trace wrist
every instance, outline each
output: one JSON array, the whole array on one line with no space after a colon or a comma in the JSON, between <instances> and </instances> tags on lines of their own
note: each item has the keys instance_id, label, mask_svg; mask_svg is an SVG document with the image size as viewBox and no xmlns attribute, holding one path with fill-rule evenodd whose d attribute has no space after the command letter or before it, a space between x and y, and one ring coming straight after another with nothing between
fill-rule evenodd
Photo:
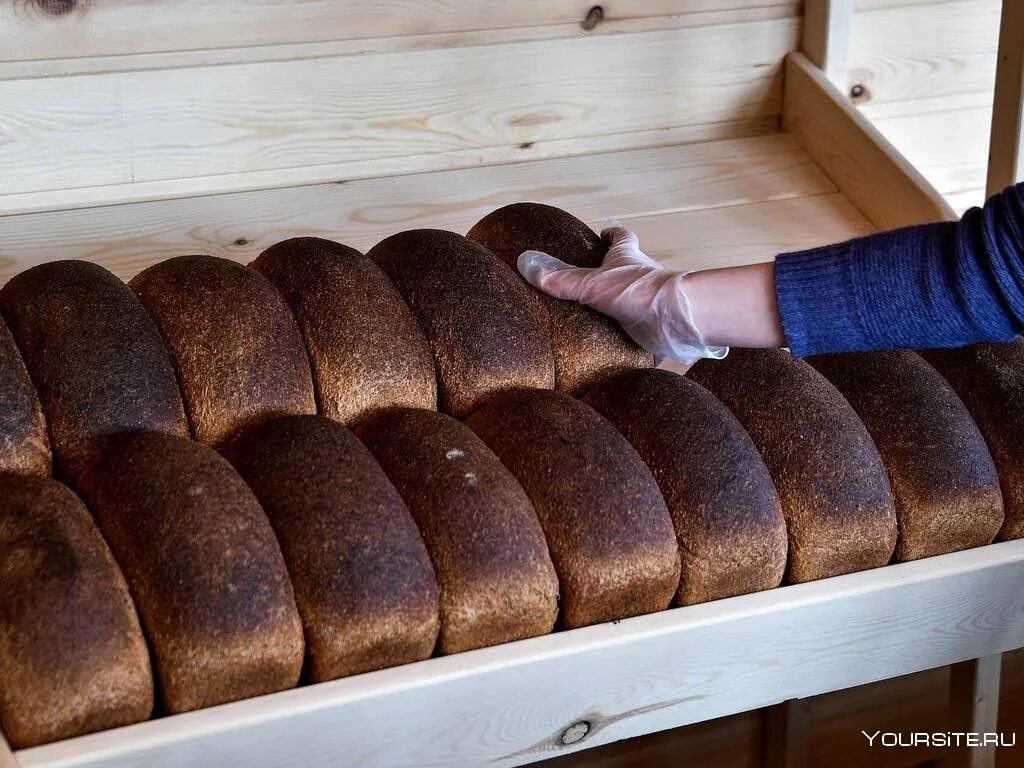
<instances>
[{"instance_id":1,"label":"wrist","mask_svg":"<svg viewBox=\"0 0 1024 768\"><path fill-rule=\"evenodd\" d=\"M766 347L783 346L785 341L779 320L775 294L772 264L769 263L700 271L687 274L682 282L686 297L689 303L694 324L706 344L715 346Z\"/></svg>"}]
</instances>

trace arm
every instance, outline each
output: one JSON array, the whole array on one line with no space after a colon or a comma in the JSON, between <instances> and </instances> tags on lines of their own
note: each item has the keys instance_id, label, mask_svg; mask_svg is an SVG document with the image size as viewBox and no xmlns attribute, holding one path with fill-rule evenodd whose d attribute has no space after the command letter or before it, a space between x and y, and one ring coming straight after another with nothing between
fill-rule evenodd
<instances>
[{"instance_id":1,"label":"arm","mask_svg":"<svg viewBox=\"0 0 1024 768\"><path fill-rule=\"evenodd\" d=\"M557 297L579 301L615 317L640 344L656 354L689 363L701 356L720 356L727 346L763 347L788 345L795 355L874 349L957 346L983 340L1006 341L1024 329L1024 187L1023 183L991 198L983 209L971 209L960 222L928 224L879 233L825 247L781 255L770 263L681 274L667 271L641 252L635 236L620 227L606 231L613 244L601 269L574 269L547 255L529 251L520 258L520 271L536 286Z\"/></svg>"},{"instance_id":2,"label":"arm","mask_svg":"<svg viewBox=\"0 0 1024 768\"><path fill-rule=\"evenodd\" d=\"M775 262L775 285L782 325L789 344L796 355L887 348L916 348L961 346L978 341L1007 341L1024 328L1024 183L991 197L982 209L970 209L960 222L927 224L884 232L813 250L780 255Z\"/></svg>"}]
</instances>

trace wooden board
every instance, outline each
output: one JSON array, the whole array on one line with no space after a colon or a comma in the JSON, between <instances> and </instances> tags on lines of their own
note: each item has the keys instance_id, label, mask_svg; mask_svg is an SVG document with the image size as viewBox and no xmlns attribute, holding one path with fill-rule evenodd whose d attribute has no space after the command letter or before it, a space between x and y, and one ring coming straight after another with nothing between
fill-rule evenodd
<instances>
[{"instance_id":1,"label":"wooden board","mask_svg":"<svg viewBox=\"0 0 1024 768\"><path fill-rule=\"evenodd\" d=\"M991 196L1014 184L1024 180L1024 4L1017 2L1003 2L1002 9L997 58L997 67L990 138L990 150L986 186L987 194Z\"/></svg>"},{"instance_id":2,"label":"wooden board","mask_svg":"<svg viewBox=\"0 0 1024 768\"><path fill-rule=\"evenodd\" d=\"M0 213L296 185L477 164L489 160L496 148L508 152L537 143L572 142L596 136L619 136L619 147L629 147L631 133L776 115L780 110L782 56L796 46L799 20L781 20L550 41L248 64L0 81L0 175L3 179Z\"/></svg>"},{"instance_id":3,"label":"wooden board","mask_svg":"<svg viewBox=\"0 0 1024 768\"><path fill-rule=\"evenodd\" d=\"M357 764L363 766L512 766L624 738L878 680L1024 646L1024 541L1017 541L645 616L427 661L102 733L17 753L22 767L127 766L189 766L230 754L232 762L276 767Z\"/></svg>"},{"instance_id":4,"label":"wooden board","mask_svg":"<svg viewBox=\"0 0 1024 768\"><path fill-rule=\"evenodd\" d=\"M833 181L839 189L878 230L913 224L954 219L956 215L924 177L848 102L840 91L803 54L792 54L787 57L783 125Z\"/></svg>"},{"instance_id":5,"label":"wooden board","mask_svg":"<svg viewBox=\"0 0 1024 768\"><path fill-rule=\"evenodd\" d=\"M955 96L882 104L868 104L860 109L872 123L943 196L959 215L967 208L984 203L989 130L992 112L992 94L964 94Z\"/></svg>"},{"instance_id":6,"label":"wooden board","mask_svg":"<svg viewBox=\"0 0 1024 768\"><path fill-rule=\"evenodd\" d=\"M638 218L623 217L623 222L639 234L645 252L674 269L689 271L770 261L779 253L816 247L870 233L874 228L844 196L836 193L809 197Z\"/></svg>"},{"instance_id":7,"label":"wooden board","mask_svg":"<svg viewBox=\"0 0 1024 768\"><path fill-rule=\"evenodd\" d=\"M432 227L464 232L491 210L511 202L534 200L560 206L597 225L608 216L627 218L661 213L750 204L750 215L714 213L705 226L684 223L674 244L677 253L693 242L695 263L714 263L715 259L745 257L757 245L759 258L769 258L766 247L828 236L833 210L842 203L814 200L802 216L798 206L780 209L756 207L761 203L835 192L835 187L788 135L773 135L453 171L276 190L58 212L0 217L0 283L29 266L58 258L86 259L100 263L126 280L154 261L188 253L208 253L247 262L276 241L299 235L316 235L335 239L364 250L390 234L407 229ZM662 234L652 229L660 253Z\"/></svg>"},{"instance_id":8,"label":"wooden board","mask_svg":"<svg viewBox=\"0 0 1024 768\"><path fill-rule=\"evenodd\" d=\"M861 84L867 90L860 100L891 102L975 92L992 92L995 74L995 60L999 23L1000 0L957 0L943 3L926 2L888 5L875 9L859 8L855 13L850 44L849 85Z\"/></svg>"},{"instance_id":9,"label":"wooden board","mask_svg":"<svg viewBox=\"0 0 1024 768\"><path fill-rule=\"evenodd\" d=\"M799 14L799 0L615 0L601 4L600 17L595 17L593 0L523 0L513 3L497 3L492 0L335 0L306 0L284 3L274 0L252 0L241 9L232 0L165 0L157 5L147 0L7 0L0 4L0 50L6 63L21 62L23 76L50 71L55 59L68 71L89 71L99 58L116 67L118 56L126 63L151 67L154 53L190 53L192 63L208 62L221 51L234 50L246 60L275 55L271 48L359 40L365 51L484 40L484 32L519 30L519 39L557 35L562 37L630 28L630 24L655 19L674 25L707 25Z\"/></svg>"}]
</instances>

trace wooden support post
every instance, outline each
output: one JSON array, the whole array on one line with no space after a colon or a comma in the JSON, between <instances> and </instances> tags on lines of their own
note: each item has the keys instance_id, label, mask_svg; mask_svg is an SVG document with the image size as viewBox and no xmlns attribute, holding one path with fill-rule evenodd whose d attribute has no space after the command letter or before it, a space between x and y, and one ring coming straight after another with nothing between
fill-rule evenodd
<instances>
[{"instance_id":1,"label":"wooden support post","mask_svg":"<svg viewBox=\"0 0 1024 768\"><path fill-rule=\"evenodd\" d=\"M1019 181L1024 180L1024 165L1022 158L1024 123L1022 116L1024 112L1024 68L1024 3L1019 0L1003 0L990 143L987 183L987 195L990 196Z\"/></svg>"},{"instance_id":2,"label":"wooden support post","mask_svg":"<svg viewBox=\"0 0 1024 768\"><path fill-rule=\"evenodd\" d=\"M763 715L763 768L808 768L808 705L806 699L791 699L765 709Z\"/></svg>"},{"instance_id":3,"label":"wooden support post","mask_svg":"<svg viewBox=\"0 0 1024 768\"><path fill-rule=\"evenodd\" d=\"M0 733L0 768L19 768L18 761L2 733Z\"/></svg>"},{"instance_id":4,"label":"wooden support post","mask_svg":"<svg viewBox=\"0 0 1024 768\"><path fill-rule=\"evenodd\" d=\"M853 0L806 0L804 10L804 21L802 41L802 49L806 56L825 73L826 77L841 90L845 91L847 87L847 66L853 14Z\"/></svg>"},{"instance_id":5,"label":"wooden support post","mask_svg":"<svg viewBox=\"0 0 1024 768\"><path fill-rule=\"evenodd\" d=\"M998 731L998 713L1001 666L1001 653L987 656L951 665L950 705L951 719L951 732L994 733ZM952 749L947 765L951 768L995 768L996 745L974 747L961 747Z\"/></svg>"}]
</instances>

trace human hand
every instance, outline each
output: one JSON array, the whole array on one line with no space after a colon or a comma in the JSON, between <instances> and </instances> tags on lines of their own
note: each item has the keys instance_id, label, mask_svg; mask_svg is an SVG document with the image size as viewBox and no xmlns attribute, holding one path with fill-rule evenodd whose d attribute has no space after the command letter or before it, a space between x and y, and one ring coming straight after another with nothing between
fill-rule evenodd
<instances>
[{"instance_id":1,"label":"human hand","mask_svg":"<svg viewBox=\"0 0 1024 768\"><path fill-rule=\"evenodd\" d=\"M694 323L691 306L686 294L685 278L687 273L669 271L642 252L636 234L619 225L604 230L602 234L611 244L600 268L580 268L571 266L548 254L537 251L526 251L518 258L518 269L531 284L555 298L576 301L614 318L636 343L656 356L657 362L667 358L688 365L703 357L722 358L728 353L728 347L708 346Z\"/></svg>"}]
</instances>

